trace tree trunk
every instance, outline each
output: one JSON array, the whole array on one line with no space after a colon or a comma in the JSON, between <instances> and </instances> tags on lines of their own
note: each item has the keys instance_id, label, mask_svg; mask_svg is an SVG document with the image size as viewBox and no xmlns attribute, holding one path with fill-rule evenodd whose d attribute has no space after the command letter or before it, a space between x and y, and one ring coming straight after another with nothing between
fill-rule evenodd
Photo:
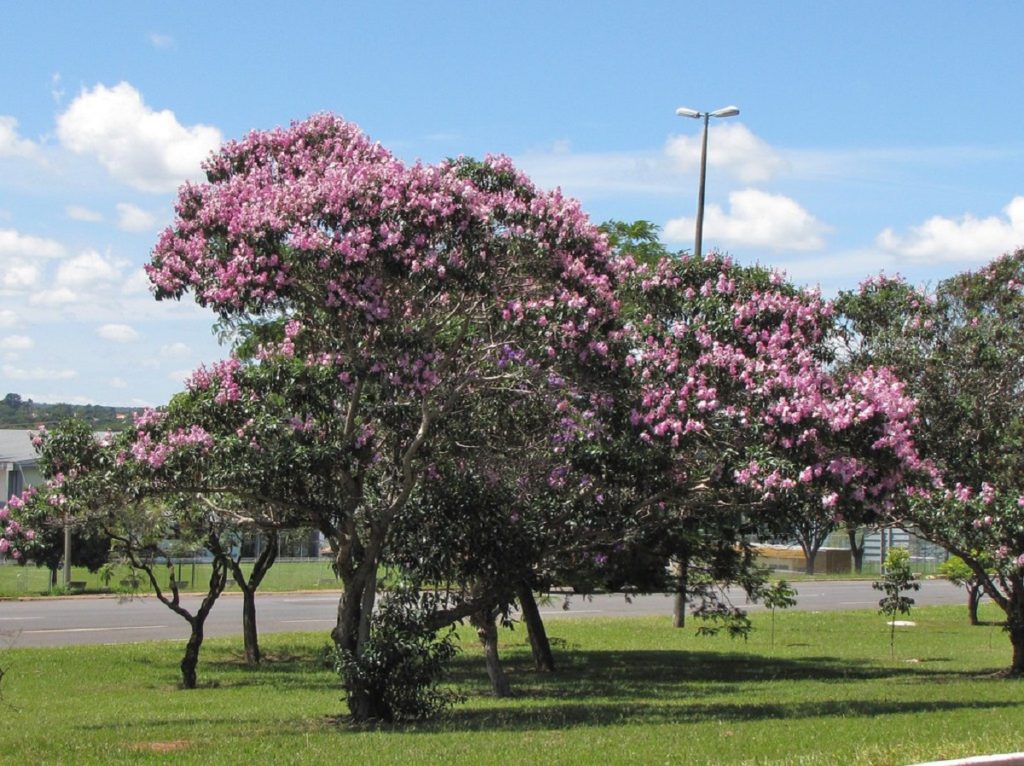
<instances>
[{"instance_id":1,"label":"tree trunk","mask_svg":"<svg viewBox=\"0 0 1024 766\"><path fill-rule=\"evenodd\" d=\"M392 712L382 699L364 689L356 689L348 692L346 698L351 717L354 721L363 722L376 721L391 722L393 718Z\"/></svg>"},{"instance_id":2,"label":"tree trunk","mask_svg":"<svg viewBox=\"0 0 1024 766\"><path fill-rule=\"evenodd\" d=\"M331 633L332 638L338 650L358 659L370 637L370 620L374 594L376 565L372 569L364 565L342 576L343 587L338 606L336 624ZM352 686L343 679L350 716L355 722L380 721L389 721L393 718L390 708L380 695L359 685ZM372 572L372 576L367 576L367 572Z\"/></svg>"},{"instance_id":3,"label":"tree trunk","mask_svg":"<svg viewBox=\"0 0 1024 766\"><path fill-rule=\"evenodd\" d=\"M542 619L535 599L531 589L525 585L519 585L517 589L517 597L520 603L522 616L527 629L536 671L541 672L551 672L555 671L553 656Z\"/></svg>"},{"instance_id":4,"label":"tree trunk","mask_svg":"<svg viewBox=\"0 0 1024 766\"><path fill-rule=\"evenodd\" d=\"M362 611L366 581L360 572L356 571L349 576L343 576L343 586L338 605L336 624L331 633L333 641L340 650L356 653L358 648L360 625L362 621Z\"/></svg>"},{"instance_id":5,"label":"tree trunk","mask_svg":"<svg viewBox=\"0 0 1024 766\"><path fill-rule=\"evenodd\" d=\"M493 609L486 609L474 614L471 618L471 622L477 629L477 633L485 652L486 665L493 692L496 697L507 697L511 695L510 683L501 665L498 650L498 633Z\"/></svg>"},{"instance_id":6,"label":"tree trunk","mask_svg":"<svg viewBox=\"0 0 1024 766\"><path fill-rule=\"evenodd\" d=\"M377 571L375 566L369 572L364 583L360 608L360 615L357 644L357 649L360 653L370 639L371 635L371 622L376 596Z\"/></svg>"},{"instance_id":7,"label":"tree trunk","mask_svg":"<svg viewBox=\"0 0 1024 766\"><path fill-rule=\"evenodd\" d=\"M200 649L204 639L204 630L205 622L214 605L226 586L229 562L221 555L214 558L207 594L192 618L188 619L191 629L191 633L182 662L180 666L182 674L183 686L188 689L194 689L197 681L196 669L198 661Z\"/></svg>"},{"instance_id":8,"label":"tree trunk","mask_svg":"<svg viewBox=\"0 0 1024 766\"><path fill-rule=\"evenodd\" d=\"M252 572L246 582L239 563L231 559L233 576L243 595L243 637L246 660L249 665L258 665L261 659L258 636L258 627L256 617L255 595L266 574L275 562L279 549L279 535L275 529L266 533L266 543L260 551L254 562Z\"/></svg>"},{"instance_id":9,"label":"tree trunk","mask_svg":"<svg viewBox=\"0 0 1024 766\"><path fill-rule=\"evenodd\" d=\"M243 603L243 615L242 619L244 650L247 664L252 666L260 664L261 654L259 646L255 599L255 589L246 587L242 589Z\"/></svg>"},{"instance_id":10,"label":"tree trunk","mask_svg":"<svg viewBox=\"0 0 1024 766\"><path fill-rule=\"evenodd\" d=\"M1008 626L1008 630L1013 648L1013 655L1011 667L1009 671L1010 675L1018 677L1024 675L1024 622L1016 621Z\"/></svg>"},{"instance_id":11,"label":"tree trunk","mask_svg":"<svg viewBox=\"0 0 1024 766\"><path fill-rule=\"evenodd\" d=\"M685 621L687 598L689 560L688 556L683 556L676 564L677 579L676 584L677 589L674 600L673 617L673 625L676 629L685 627Z\"/></svg>"},{"instance_id":12,"label":"tree trunk","mask_svg":"<svg viewBox=\"0 0 1024 766\"><path fill-rule=\"evenodd\" d=\"M865 544L863 538L860 545L857 545L857 530L853 528L847 528L850 545L850 549L853 563L854 571L859 574L863 572L863 567L865 551Z\"/></svg>"},{"instance_id":13,"label":"tree trunk","mask_svg":"<svg viewBox=\"0 0 1024 766\"><path fill-rule=\"evenodd\" d=\"M196 618L190 621L191 627L191 633L187 643L185 653L180 665L183 687L187 689L195 689L197 684L197 667L201 645L204 639L204 620Z\"/></svg>"},{"instance_id":14,"label":"tree trunk","mask_svg":"<svg viewBox=\"0 0 1024 766\"><path fill-rule=\"evenodd\" d=\"M978 614L979 605L982 593L981 585L976 583L972 584L967 584L968 602L969 625L976 626L980 624Z\"/></svg>"},{"instance_id":15,"label":"tree trunk","mask_svg":"<svg viewBox=\"0 0 1024 766\"><path fill-rule=\"evenodd\" d=\"M815 563L818 550L816 549L809 551L805 551L805 574L809 575L814 575L815 569Z\"/></svg>"}]
</instances>

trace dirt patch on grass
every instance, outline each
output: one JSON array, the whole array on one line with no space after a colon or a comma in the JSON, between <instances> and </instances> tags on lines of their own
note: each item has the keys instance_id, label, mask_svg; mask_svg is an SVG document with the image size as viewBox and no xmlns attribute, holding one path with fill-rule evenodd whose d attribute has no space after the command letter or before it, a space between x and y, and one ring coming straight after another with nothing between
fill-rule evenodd
<instances>
[{"instance_id":1,"label":"dirt patch on grass","mask_svg":"<svg viewBox=\"0 0 1024 766\"><path fill-rule=\"evenodd\" d=\"M133 750L163 753L183 750L191 746L192 742L185 740L174 740L176 741L154 742L144 742L133 745Z\"/></svg>"}]
</instances>

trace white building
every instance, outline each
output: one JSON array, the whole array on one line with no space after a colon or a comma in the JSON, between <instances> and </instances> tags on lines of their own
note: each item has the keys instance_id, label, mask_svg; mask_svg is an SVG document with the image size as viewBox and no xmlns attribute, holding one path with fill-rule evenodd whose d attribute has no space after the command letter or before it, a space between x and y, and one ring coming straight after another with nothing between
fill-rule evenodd
<instances>
[{"instance_id":1,"label":"white building","mask_svg":"<svg viewBox=\"0 0 1024 766\"><path fill-rule=\"evenodd\" d=\"M42 483L42 476L38 467L38 456L32 442L33 431L18 429L0 429L0 505L6 504L7 499L13 495L19 494L28 486Z\"/></svg>"}]
</instances>

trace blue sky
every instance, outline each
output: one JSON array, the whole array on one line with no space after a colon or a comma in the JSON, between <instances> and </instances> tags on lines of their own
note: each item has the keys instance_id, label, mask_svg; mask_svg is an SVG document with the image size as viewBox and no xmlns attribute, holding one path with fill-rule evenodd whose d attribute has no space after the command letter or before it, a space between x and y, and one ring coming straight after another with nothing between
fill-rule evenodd
<instances>
[{"instance_id":1,"label":"blue sky","mask_svg":"<svg viewBox=\"0 0 1024 766\"><path fill-rule=\"evenodd\" d=\"M1024 245L1024 48L1019 43L1024 6L1008 2L672 2L362 3L22 3L0 0L0 390L46 401L160 405L179 389L187 371L225 355L210 331L213 316L188 303L154 302L140 273L158 232L171 218L175 188L220 141L327 110L349 118L404 159L432 161L461 154L507 153L543 187L559 186L580 199L593 220L645 218L659 224L672 247L692 248L701 123L674 115L679 105L707 111L735 103L741 115L711 123L704 247L785 269L794 280L834 292L882 270L930 283Z\"/></svg>"}]
</instances>

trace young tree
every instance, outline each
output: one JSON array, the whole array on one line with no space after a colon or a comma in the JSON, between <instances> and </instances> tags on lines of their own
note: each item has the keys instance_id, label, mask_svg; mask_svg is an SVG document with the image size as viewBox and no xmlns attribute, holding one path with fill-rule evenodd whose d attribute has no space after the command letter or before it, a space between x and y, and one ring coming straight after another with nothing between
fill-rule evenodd
<instances>
[{"instance_id":1,"label":"young tree","mask_svg":"<svg viewBox=\"0 0 1024 766\"><path fill-rule=\"evenodd\" d=\"M195 689L198 682L197 669L202 645L205 637L205 622L227 584L228 558L221 552L215 552L211 562L211 573L206 593L194 612L182 603L180 585L175 575L172 555L163 543L171 534L180 539L190 539L215 551L220 551L219 530L202 511L190 513L179 509L171 514L162 506L144 503L119 508L110 518L111 526L108 531L114 541L115 548L133 569L144 574L158 600L188 623L190 633L180 665L183 688Z\"/></svg>"},{"instance_id":2,"label":"young tree","mask_svg":"<svg viewBox=\"0 0 1024 766\"><path fill-rule=\"evenodd\" d=\"M976 272L966 272L939 283L932 293L910 287L902 279L879 277L865 282L858 291L842 294L838 304L847 327L848 363L853 367L881 363L890 364L907 383L909 393L916 397L922 422L915 436L920 452L933 461L940 479L920 485L907 502L896 509L892 518L957 555L968 565L994 603L1004 612L1013 652L1009 673L1024 674L1024 539L1019 532L1024 524L1024 398L1020 395L1024 374L1024 250L1003 256Z\"/></svg>"},{"instance_id":3,"label":"young tree","mask_svg":"<svg viewBox=\"0 0 1024 766\"><path fill-rule=\"evenodd\" d=\"M891 656L895 660L895 639L897 615L909 615L914 599L902 594L919 590L920 584L915 579L911 570L909 552L902 548L891 548L886 557L883 567L883 579L873 583L873 588L885 594L879 602L879 611L889 618Z\"/></svg>"},{"instance_id":4,"label":"young tree","mask_svg":"<svg viewBox=\"0 0 1024 766\"><path fill-rule=\"evenodd\" d=\"M763 597L764 604L771 612L770 647L773 652L774 647L775 625L775 615L776 609L786 609L796 605L798 592L784 580L779 580L766 590Z\"/></svg>"},{"instance_id":5,"label":"young tree","mask_svg":"<svg viewBox=\"0 0 1024 766\"><path fill-rule=\"evenodd\" d=\"M172 539L202 544L214 551L221 549L219 540L226 530L223 521L192 497L175 492L147 493L134 474L121 448L136 437L129 432L98 442L86 422L68 419L51 431L41 431L35 438L46 485L15 504L19 513L40 527L61 525L70 521L97 530L113 543L114 552L121 555L133 570L141 571L147 578L158 600L189 623L190 635L180 667L183 687L191 689L197 685L197 668L206 619L226 584L228 565L225 556L215 553L208 590L195 613L184 607L167 541ZM182 453L201 451L207 441L193 430L179 445ZM136 425L159 418L153 413L146 413Z\"/></svg>"},{"instance_id":6,"label":"young tree","mask_svg":"<svg viewBox=\"0 0 1024 766\"><path fill-rule=\"evenodd\" d=\"M226 564L230 574L242 593L243 605L243 642L246 661L249 665L259 665L262 656L259 645L255 597L257 591L264 578L276 560L278 553L278 532L274 528L261 533L264 543L253 561L252 566L247 577L242 561L241 537L236 534L227 546L219 535L211 536L208 542L215 557L223 560Z\"/></svg>"}]
</instances>

